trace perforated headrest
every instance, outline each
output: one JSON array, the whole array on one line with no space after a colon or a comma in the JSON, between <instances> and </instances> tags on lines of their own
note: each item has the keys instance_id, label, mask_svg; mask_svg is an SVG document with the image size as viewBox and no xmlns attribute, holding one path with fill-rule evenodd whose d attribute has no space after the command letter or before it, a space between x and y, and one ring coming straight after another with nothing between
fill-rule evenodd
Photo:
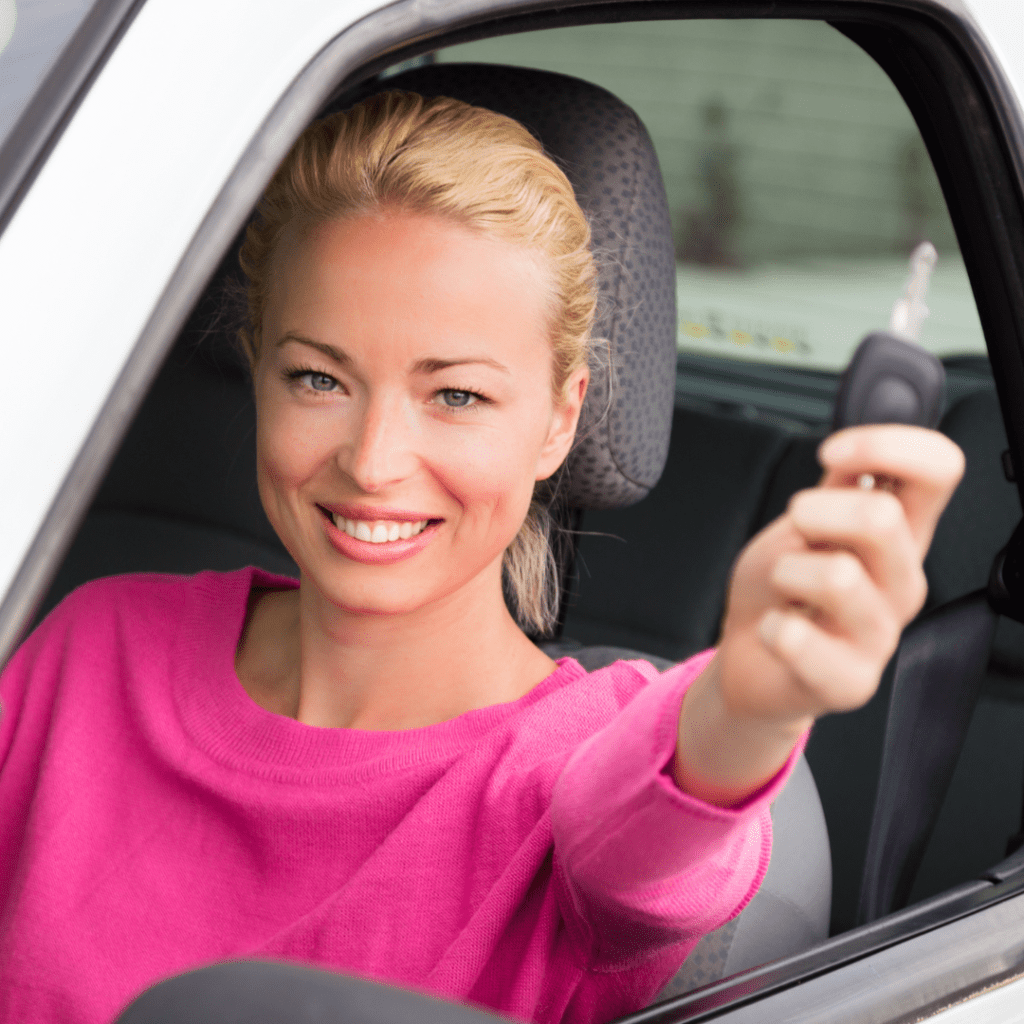
<instances>
[{"instance_id":1,"label":"perforated headrest","mask_svg":"<svg viewBox=\"0 0 1024 1024\"><path fill-rule=\"evenodd\" d=\"M608 339L608 358L598 355L577 435L578 442L568 460L565 499L573 508L604 509L631 505L645 496L659 479L667 455L674 400L676 317L676 283L673 239L663 180L650 137L635 111L606 91L587 82L559 74L523 68L478 64L435 64L408 71L361 89L355 100L386 89L408 90L425 96L444 95L510 116L526 125L567 175L589 220L600 271L601 302L594 337ZM612 367L610 400L608 365Z\"/></svg>"}]
</instances>

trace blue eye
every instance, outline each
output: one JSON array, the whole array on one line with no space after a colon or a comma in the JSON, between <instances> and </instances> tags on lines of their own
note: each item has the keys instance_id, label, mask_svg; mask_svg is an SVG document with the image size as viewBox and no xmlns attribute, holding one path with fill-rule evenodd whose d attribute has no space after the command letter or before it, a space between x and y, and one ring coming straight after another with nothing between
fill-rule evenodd
<instances>
[{"instance_id":1,"label":"blue eye","mask_svg":"<svg viewBox=\"0 0 1024 1024\"><path fill-rule=\"evenodd\" d=\"M326 392L332 390L337 382L329 375L318 372L309 372L303 376L308 377L309 385L313 390Z\"/></svg>"},{"instance_id":2,"label":"blue eye","mask_svg":"<svg viewBox=\"0 0 1024 1024\"><path fill-rule=\"evenodd\" d=\"M478 396L471 392L463 390L451 389L445 389L439 393L443 396L444 404L450 408L464 408L474 403Z\"/></svg>"},{"instance_id":3,"label":"blue eye","mask_svg":"<svg viewBox=\"0 0 1024 1024\"><path fill-rule=\"evenodd\" d=\"M312 370L307 368L296 367L284 370L283 375L286 381L294 385L300 385L321 393L328 393L333 391L339 386L337 380L328 374L321 371Z\"/></svg>"},{"instance_id":4,"label":"blue eye","mask_svg":"<svg viewBox=\"0 0 1024 1024\"><path fill-rule=\"evenodd\" d=\"M493 404L492 400L483 395L465 388L444 388L435 392L432 401L446 409L453 412L458 412Z\"/></svg>"}]
</instances>

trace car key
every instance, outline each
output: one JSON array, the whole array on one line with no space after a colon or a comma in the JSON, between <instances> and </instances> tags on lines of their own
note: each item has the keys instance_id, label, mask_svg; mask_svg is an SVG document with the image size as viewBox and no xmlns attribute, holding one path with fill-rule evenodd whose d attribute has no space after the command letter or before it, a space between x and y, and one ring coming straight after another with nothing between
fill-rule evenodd
<instances>
[{"instance_id":1,"label":"car key","mask_svg":"<svg viewBox=\"0 0 1024 1024\"><path fill-rule=\"evenodd\" d=\"M894 307L888 331L869 334L857 347L849 365L840 378L831 431L855 425L873 423L903 423L935 428L941 416L945 373L940 360L915 342L928 311L924 301L931 272L937 259L935 248L927 241L916 248L910 260L911 273L903 295ZM872 474L863 474L858 480L858 486L867 489L879 486L891 489L893 482L875 478Z\"/></svg>"},{"instance_id":2,"label":"car key","mask_svg":"<svg viewBox=\"0 0 1024 1024\"><path fill-rule=\"evenodd\" d=\"M928 313L924 300L931 271L936 261L936 253L930 243L922 243L911 256L911 274L903 296L894 307L888 332L874 332L861 341L840 380L832 427L833 431L857 424L894 422L936 427L941 414L944 368L936 357L915 343L921 324Z\"/></svg>"}]
</instances>

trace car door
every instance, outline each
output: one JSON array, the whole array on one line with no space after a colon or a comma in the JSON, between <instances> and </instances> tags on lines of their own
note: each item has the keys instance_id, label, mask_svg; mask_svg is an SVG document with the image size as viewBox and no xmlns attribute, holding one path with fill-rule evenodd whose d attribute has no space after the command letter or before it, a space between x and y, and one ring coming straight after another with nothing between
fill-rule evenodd
<instances>
[{"instance_id":1,"label":"car door","mask_svg":"<svg viewBox=\"0 0 1024 1024\"><path fill-rule=\"evenodd\" d=\"M0 555L0 646L5 659L27 627L160 364L277 162L300 129L333 94L401 62L467 44L564 26L683 20L696 14L710 24L742 14L757 31L761 5L445 3L297 2L284 14L278 5L227 0L198 5L149 0L144 4L104 5L53 85L53 96L4 152L0 247L4 372L0 377L0 471L7 487ZM917 123L924 150L906 150L908 168L927 151L942 186L961 256L977 319L992 366L1013 471L1024 453L1024 381L1020 345L1024 330L1020 104L1021 69L998 51L1008 12L994 4L975 5L975 18L958 5L924 1L915 4L845 2L775 5L773 15L833 22L833 30L877 61ZM746 493L736 500L744 521L730 524L732 552L785 496L781 468L803 463L827 421L836 372L848 350L816 345L813 324L794 321L793 306L764 313L784 289L778 278L726 288L719 273L740 262L738 197L729 192L740 175L727 98L700 106L692 192L680 220L680 358L677 381L680 422L726 424L752 449L749 474L760 473L767 503L757 508ZM944 889L905 910L862 928L844 927L823 946L664 1003L641 1019L670 1021L758 1015L756 1019L897 1019L928 1014L1016 976L1021 959L1024 876L1012 865ZM853 343L900 281L891 274L873 293L860 319L826 311L821 323ZM603 625L593 610L608 606L612 587L594 587L590 615L582 597L574 626L581 636ZM927 167L906 208L927 223L935 193ZM714 607L694 631L663 652L681 657L686 643L713 641ZM989 386L983 365L961 365L959 398ZM621 615L603 622L622 643L637 623ZM976 998L993 1004L1019 997L1019 982ZM727 544L714 567L720 593L730 557ZM979 336L969 316L974 348L938 351L977 357ZM801 296L830 287L819 278L804 279ZM851 276L848 267L830 271L836 287ZM860 772L858 794L872 789Z\"/></svg>"}]
</instances>

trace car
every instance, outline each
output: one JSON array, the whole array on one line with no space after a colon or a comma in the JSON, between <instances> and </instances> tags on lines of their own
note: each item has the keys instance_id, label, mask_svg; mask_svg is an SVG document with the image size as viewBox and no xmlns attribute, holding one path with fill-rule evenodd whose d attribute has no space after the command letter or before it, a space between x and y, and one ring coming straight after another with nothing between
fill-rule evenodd
<instances>
[{"instance_id":1,"label":"car","mask_svg":"<svg viewBox=\"0 0 1024 1024\"><path fill-rule=\"evenodd\" d=\"M757 912L696 950L660 1001L623 1021L1024 1021L1024 743L1024 638L1016 580L1024 466L1024 76L1021 8L1011 0L640 0L295 0L285 8L260 0L83 0L57 9L38 0L0 0L0 477L5 483L0 551L0 664L46 611L78 583L117 571L227 569L252 563L287 574L296 570L258 509L251 465L252 406L230 341L238 238L265 183L302 128L323 111L388 83L455 82L468 61L476 87L528 102L509 66L593 82L634 108L649 131L666 186L672 315L669 359L621 352L616 370L667 405L663 468L618 505L566 511L568 599L550 649L592 658L629 651L672 663L715 643L732 562L745 542L820 474L814 451L830 426L841 374L861 336L885 326L903 287L911 248L928 238L940 253L920 342L943 360L946 378L943 430L966 451L967 477L940 523L927 564L929 604L904 637L903 665L922 665L918 704L897 655L876 698L861 711L820 721L807 748L806 805L828 823L825 875L814 843L775 825L791 870ZM778 921L806 921L801 892L826 916L796 940L780 941ZM605 313L642 324L643 297Z\"/></svg>"}]
</instances>

